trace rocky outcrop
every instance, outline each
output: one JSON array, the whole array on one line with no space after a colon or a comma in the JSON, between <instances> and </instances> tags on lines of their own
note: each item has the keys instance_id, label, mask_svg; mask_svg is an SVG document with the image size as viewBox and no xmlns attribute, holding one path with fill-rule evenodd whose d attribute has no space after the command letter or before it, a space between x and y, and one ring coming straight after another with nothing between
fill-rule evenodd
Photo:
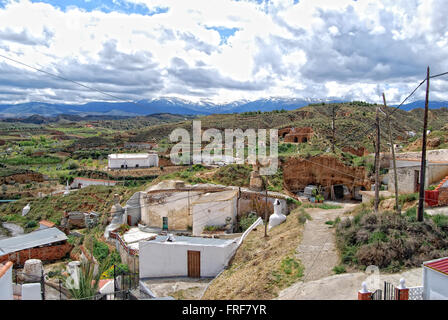
<instances>
[{"instance_id":1,"label":"rocky outcrop","mask_svg":"<svg viewBox=\"0 0 448 320\"><path fill-rule=\"evenodd\" d=\"M30 171L31 172L27 172L14 174L7 176L0 177L0 184L8 184L21 183L21 184L25 183L29 183L33 181L36 182L42 182L45 180L43 175L39 173Z\"/></svg>"},{"instance_id":2,"label":"rocky outcrop","mask_svg":"<svg viewBox=\"0 0 448 320\"><path fill-rule=\"evenodd\" d=\"M290 191L295 193L303 190L308 185L319 185L325 187L329 187L333 185L341 184L347 186L351 192L354 187L363 187L370 191L370 182L366 176L366 171L364 167L355 167L347 166L335 157L323 155L307 158L290 157L284 164L283 169L284 183L286 188Z\"/></svg>"},{"instance_id":3,"label":"rocky outcrop","mask_svg":"<svg viewBox=\"0 0 448 320\"><path fill-rule=\"evenodd\" d=\"M361 147L356 149L352 147L347 146L342 149L342 151L347 152L360 157L365 156L369 154L368 150L364 147Z\"/></svg>"}]
</instances>

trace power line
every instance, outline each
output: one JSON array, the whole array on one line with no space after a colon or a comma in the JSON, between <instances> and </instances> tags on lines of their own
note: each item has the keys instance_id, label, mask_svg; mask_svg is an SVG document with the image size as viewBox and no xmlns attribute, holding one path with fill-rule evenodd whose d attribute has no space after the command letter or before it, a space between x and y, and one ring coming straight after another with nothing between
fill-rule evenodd
<instances>
[{"instance_id":1,"label":"power line","mask_svg":"<svg viewBox=\"0 0 448 320\"><path fill-rule=\"evenodd\" d=\"M32 66L1 54L0 53L0 57L2 57L9 60L37 71L59 79L73 83L77 85L93 91L95 91L102 94L121 101L135 104L138 105L142 105L139 103L134 101L121 98L101 90L85 85L77 81L72 80L41 69Z\"/></svg>"}]
</instances>

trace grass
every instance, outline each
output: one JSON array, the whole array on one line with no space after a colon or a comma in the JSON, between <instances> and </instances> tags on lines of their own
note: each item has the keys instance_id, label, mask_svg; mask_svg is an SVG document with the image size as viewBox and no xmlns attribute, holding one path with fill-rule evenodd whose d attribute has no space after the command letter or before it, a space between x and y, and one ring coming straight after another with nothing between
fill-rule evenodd
<instances>
[{"instance_id":1,"label":"grass","mask_svg":"<svg viewBox=\"0 0 448 320\"><path fill-rule=\"evenodd\" d=\"M294 257L295 251L299 243L303 227L298 220L300 210L296 209L287 216L287 220L269 231L266 239L264 235L264 228L260 227L252 231L243 242L230 265L210 286L204 295L204 299L242 299L246 300L253 299L274 299L282 289L301 279L303 272L303 268L298 260Z\"/></svg>"},{"instance_id":2,"label":"grass","mask_svg":"<svg viewBox=\"0 0 448 320\"><path fill-rule=\"evenodd\" d=\"M324 203L319 203L315 204L311 203L305 203L300 207L305 208L317 208L326 210L339 209L343 207L339 205L326 204Z\"/></svg>"}]
</instances>

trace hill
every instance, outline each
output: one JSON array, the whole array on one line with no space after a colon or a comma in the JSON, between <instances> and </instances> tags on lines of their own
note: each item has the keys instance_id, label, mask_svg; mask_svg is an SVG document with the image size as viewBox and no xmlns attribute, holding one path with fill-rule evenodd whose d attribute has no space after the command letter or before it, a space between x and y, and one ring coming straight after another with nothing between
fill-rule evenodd
<instances>
[{"instance_id":1,"label":"hill","mask_svg":"<svg viewBox=\"0 0 448 320\"><path fill-rule=\"evenodd\" d=\"M262 128L312 127L315 133L313 145L325 148L330 146L332 130L332 112L335 107L336 146L342 147L364 147L373 152L373 139L376 109L377 105L360 102L350 102L348 103L325 103L313 104L293 110L287 111L247 112L231 114L216 114L197 117L201 122L202 129L214 128L222 130L240 128L244 130L251 128L255 129ZM407 144L409 139L408 132L412 131L417 133L416 140L422 129L422 109L416 109L409 111L388 107L389 112L393 112L391 119L394 141ZM189 120L181 122L156 125L138 132L132 140L139 141L145 141L151 138L158 139L166 139L175 128L184 128L191 131L193 121ZM440 130L448 120L448 108L430 109L429 126L432 130ZM381 114L382 128L382 149L386 151L388 138L385 116Z\"/></svg>"}]
</instances>

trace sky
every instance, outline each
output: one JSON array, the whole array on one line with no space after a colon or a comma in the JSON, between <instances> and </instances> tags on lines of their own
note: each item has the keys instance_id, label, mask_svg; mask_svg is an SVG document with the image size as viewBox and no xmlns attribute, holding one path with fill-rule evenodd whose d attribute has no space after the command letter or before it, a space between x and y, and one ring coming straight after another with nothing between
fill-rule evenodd
<instances>
[{"instance_id":1,"label":"sky","mask_svg":"<svg viewBox=\"0 0 448 320\"><path fill-rule=\"evenodd\" d=\"M380 95L384 91L389 103L399 103L425 78L427 65L431 67L431 75L448 71L448 3L444 0L242 0L51 0L0 0L0 103L16 103L32 101L58 103L83 103L91 101L114 101L111 97L36 71L2 57L4 56L124 99L133 100L173 97L198 102L226 103L238 100L252 100L276 97L288 98L361 100L382 103ZM448 76L431 79L430 100L448 100ZM424 99L425 91L422 87L410 101Z\"/></svg>"}]
</instances>

